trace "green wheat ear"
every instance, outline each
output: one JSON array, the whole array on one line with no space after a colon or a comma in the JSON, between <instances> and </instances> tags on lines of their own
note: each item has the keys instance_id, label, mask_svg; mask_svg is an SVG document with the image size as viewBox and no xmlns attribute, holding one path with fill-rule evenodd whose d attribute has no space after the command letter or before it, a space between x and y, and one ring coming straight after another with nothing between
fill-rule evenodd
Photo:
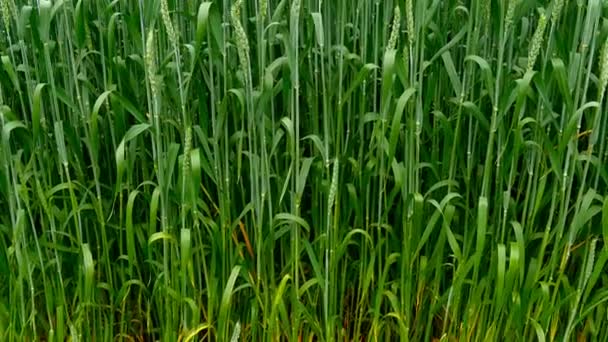
<instances>
[{"instance_id":1,"label":"green wheat ear","mask_svg":"<svg viewBox=\"0 0 608 342\"><path fill-rule=\"evenodd\" d=\"M188 127L186 127L185 135L183 157L182 168L182 172L183 190L190 185L185 183L190 181L191 171L191 166L192 160L191 161L192 142L192 129L189 125Z\"/></svg>"},{"instance_id":2,"label":"green wheat ear","mask_svg":"<svg viewBox=\"0 0 608 342\"><path fill-rule=\"evenodd\" d=\"M240 21L242 0L237 0L233 5L231 9L231 19L235 32L235 41L236 39L237 52L243 73L247 76L250 65L250 61L249 52L250 51L248 38L242 25Z\"/></svg>"},{"instance_id":3,"label":"green wheat ear","mask_svg":"<svg viewBox=\"0 0 608 342\"><path fill-rule=\"evenodd\" d=\"M330 212L334 204L337 193L338 186L339 172L339 160L337 157L334 162L332 177L328 199L328 208Z\"/></svg>"},{"instance_id":4,"label":"green wheat ear","mask_svg":"<svg viewBox=\"0 0 608 342\"><path fill-rule=\"evenodd\" d=\"M600 95L600 99L604 96L606 89L607 84L608 86L608 37L604 43L600 55L600 79L599 83Z\"/></svg>"},{"instance_id":5,"label":"green wheat ear","mask_svg":"<svg viewBox=\"0 0 608 342\"><path fill-rule=\"evenodd\" d=\"M153 92L157 91L157 83L156 76L157 72L156 59L155 38L153 29L149 29L146 41L146 52L144 61L146 68L146 72Z\"/></svg>"},{"instance_id":6,"label":"green wheat ear","mask_svg":"<svg viewBox=\"0 0 608 342\"><path fill-rule=\"evenodd\" d=\"M564 2L567 0L556 0L553 4L552 14L551 15L551 19L553 22L557 22L558 21L561 14L562 10L564 6Z\"/></svg>"},{"instance_id":7,"label":"green wheat ear","mask_svg":"<svg viewBox=\"0 0 608 342\"><path fill-rule=\"evenodd\" d=\"M160 84L158 72L157 68L156 53L156 42L153 29L149 29L146 44L146 51L144 60L146 68L146 72L150 86L150 88L152 99L152 115L157 118L160 115L155 106L159 103L160 97Z\"/></svg>"},{"instance_id":8,"label":"green wheat ear","mask_svg":"<svg viewBox=\"0 0 608 342\"><path fill-rule=\"evenodd\" d=\"M10 19L12 16L11 9L9 6L9 1L11 0L0 0L0 13L2 16L2 20L5 27L5 30L8 36L10 33Z\"/></svg>"},{"instance_id":9,"label":"green wheat ear","mask_svg":"<svg viewBox=\"0 0 608 342\"><path fill-rule=\"evenodd\" d=\"M510 29L511 30L513 23L513 19L515 12L515 10L519 4L521 0L506 0L508 1L508 5L507 10L505 17L505 34L509 34Z\"/></svg>"},{"instance_id":10,"label":"green wheat ear","mask_svg":"<svg viewBox=\"0 0 608 342\"><path fill-rule=\"evenodd\" d=\"M387 50L394 50L396 47L397 42L399 33L401 14L398 6L396 6L394 10L394 16L393 20L391 33L387 46Z\"/></svg>"},{"instance_id":11,"label":"green wheat ear","mask_svg":"<svg viewBox=\"0 0 608 342\"><path fill-rule=\"evenodd\" d=\"M527 70L530 71L533 69L535 63L540 51L541 46L543 42L544 36L544 32L546 27L547 21L546 14L542 13L539 20L537 27L532 39L531 43L531 47L528 55L528 59Z\"/></svg>"},{"instance_id":12,"label":"green wheat ear","mask_svg":"<svg viewBox=\"0 0 608 342\"><path fill-rule=\"evenodd\" d=\"M406 20L408 36L409 45L412 46L415 40L414 17L413 10L413 4L412 0L406 0L406 14L407 20Z\"/></svg>"},{"instance_id":13,"label":"green wheat ear","mask_svg":"<svg viewBox=\"0 0 608 342\"><path fill-rule=\"evenodd\" d=\"M178 44L178 36L174 28L173 23L170 16L168 4L168 0L161 0L161 14L163 22L169 38L169 41L174 45Z\"/></svg>"},{"instance_id":14,"label":"green wheat ear","mask_svg":"<svg viewBox=\"0 0 608 342\"><path fill-rule=\"evenodd\" d=\"M259 5L260 17L260 21L263 23L267 15L268 9L268 0L260 0Z\"/></svg>"}]
</instances>

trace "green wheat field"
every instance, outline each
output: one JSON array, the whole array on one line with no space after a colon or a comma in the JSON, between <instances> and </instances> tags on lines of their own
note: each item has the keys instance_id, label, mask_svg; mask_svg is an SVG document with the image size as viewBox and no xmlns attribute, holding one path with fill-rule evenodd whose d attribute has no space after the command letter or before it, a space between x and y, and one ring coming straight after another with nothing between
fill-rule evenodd
<instances>
[{"instance_id":1,"label":"green wheat field","mask_svg":"<svg viewBox=\"0 0 608 342\"><path fill-rule=\"evenodd\" d=\"M608 0L0 0L0 341L325 341L608 341L608 126Z\"/></svg>"}]
</instances>

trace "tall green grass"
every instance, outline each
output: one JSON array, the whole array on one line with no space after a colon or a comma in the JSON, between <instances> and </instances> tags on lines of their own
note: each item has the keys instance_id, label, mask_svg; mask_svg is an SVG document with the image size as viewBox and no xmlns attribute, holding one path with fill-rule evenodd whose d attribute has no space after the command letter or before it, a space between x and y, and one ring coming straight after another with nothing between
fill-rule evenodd
<instances>
[{"instance_id":1,"label":"tall green grass","mask_svg":"<svg viewBox=\"0 0 608 342\"><path fill-rule=\"evenodd\" d=\"M475 0L250 0L196 1L160 0L0 0L0 341L81 341L144 340L181 341L383 341L608 340L608 115L604 104L608 77L608 6L601 0L507 1Z\"/></svg>"}]
</instances>

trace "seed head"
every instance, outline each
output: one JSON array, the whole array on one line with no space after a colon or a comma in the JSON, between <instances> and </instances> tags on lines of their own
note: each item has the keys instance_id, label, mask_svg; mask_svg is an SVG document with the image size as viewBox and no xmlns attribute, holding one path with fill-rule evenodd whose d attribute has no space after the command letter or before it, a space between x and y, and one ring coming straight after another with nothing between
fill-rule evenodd
<instances>
[{"instance_id":1,"label":"seed head","mask_svg":"<svg viewBox=\"0 0 608 342\"><path fill-rule=\"evenodd\" d=\"M162 0L161 3L161 14L164 25L167 32L168 37L172 44L177 44L178 40L176 31L175 30L169 13L169 9L167 0Z\"/></svg>"},{"instance_id":2,"label":"seed head","mask_svg":"<svg viewBox=\"0 0 608 342\"><path fill-rule=\"evenodd\" d=\"M330 186L330 190L328 200L328 207L330 211L333 206L337 192L339 173L339 160L340 159L336 158L334 164L333 170L332 181Z\"/></svg>"},{"instance_id":3,"label":"seed head","mask_svg":"<svg viewBox=\"0 0 608 342\"><path fill-rule=\"evenodd\" d=\"M597 238L596 238L591 241L590 249L587 261L587 264L585 268L585 272L584 276L585 276L584 280L584 284L586 284L590 277L591 276L595 260L595 252L597 240Z\"/></svg>"},{"instance_id":4,"label":"seed head","mask_svg":"<svg viewBox=\"0 0 608 342\"><path fill-rule=\"evenodd\" d=\"M8 35L10 32L10 18L13 18L16 13L12 11L14 10L14 5L13 0L0 0L0 13L2 16L2 20L5 27L5 31L6 31Z\"/></svg>"},{"instance_id":5,"label":"seed head","mask_svg":"<svg viewBox=\"0 0 608 342\"><path fill-rule=\"evenodd\" d=\"M259 8L260 14L260 21L263 22L264 22L265 19L267 14L268 8L268 0L260 0L260 4Z\"/></svg>"},{"instance_id":6,"label":"seed head","mask_svg":"<svg viewBox=\"0 0 608 342\"><path fill-rule=\"evenodd\" d=\"M390 50L394 50L396 47L400 25L400 21L401 17L399 8L397 5L394 10L394 15L391 34L387 45L387 49Z\"/></svg>"},{"instance_id":7,"label":"seed head","mask_svg":"<svg viewBox=\"0 0 608 342\"><path fill-rule=\"evenodd\" d=\"M157 89L158 83L156 78L157 68L156 63L156 59L155 42L153 29L149 29L148 36L146 42L146 52L144 60L147 71L148 78L151 86L152 95L155 100L158 95Z\"/></svg>"},{"instance_id":8,"label":"seed head","mask_svg":"<svg viewBox=\"0 0 608 342\"><path fill-rule=\"evenodd\" d=\"M185 135L184 152L183 167L184 175L187 175L190 169L190 154L192 147L192 131L191 127L187 127L186 130Z\"/></svg>"},{"instance_id":9,"label":"seed head","mask_svg":"<svg viewBox=\"0 0 608 342\"><path fill-rule=\"evenodd\" d=\"M244 29L240 21L240 8L243 0L237 0L231 9L231 17L232 25L234 26L237 51L239 59L243 71L246 75L249 69L249 45L247 37Z\"/></svg>"},{"instance_id":10,"label":"seed head","mask_svg":"<svg viewBox=\"0 0 608 342\"><path fill-rule=\"evenodd\" d=\"M408 33L408 38L410 46L413 46L413 43L415 39L414 25L413 8L412 0L406 0L407 29Z\"/></svg>"},{"instance_id":11,"label":"seed head","mask_svg":"<svg viewBox=\"0 0 608 342\"><path fill-rule=\"evenodd\" d=\"M540 50L544 37L544 33L546 26L547 21L546 18L546 14L542 13L539 20L538 25L534 34L531 42L531 46L528 57L528 62L527 69L528 71L533 69L534 65L539 54Z\"/></svg>"},{"instance_id":12,"label":"seed head","mask_svg":"<svg viewBox=\"0 0 608 342\"><path fill-rule=\"evenodd\" d=\"M505 34L508 34L509 30L510 30L513 23L513 19L515 11L516 8L520 1L521 0L510 0L508 4L508 6L505 18Z\"/></svg>"},{"instance_id":13,"label":"seed head","mask_svg":"<svg viewBox=\"0 0 608 342\"><path fill-rule=\"evenodd\" d=\"M553 5L553 7L551 19L554 23L555 22L558 20L561 13L562 9L564 5L564 0L556 0Z\"/></svg>"},{"instance_id":14,"label":"seed head","mask_svg":"<svg viewBox=\"0 0 608 342\"><path fill-rule=\"evenodd\" d=\"M91 31L88 25L84 25L85 29L85 37L87 46L91 51L95 49L93 47Z\"/></svg>"},{"instance_id":15,"label":"seed head","mask_svg":"<svg viewBox=\"0 0 608 342\"><path fill-rule=\"evenodd\" d=\"M607 38L603 46L600 56L600 96L603 96L605 92L607 84L608 84L608 38Z\"/></svg>"}]
</instances>

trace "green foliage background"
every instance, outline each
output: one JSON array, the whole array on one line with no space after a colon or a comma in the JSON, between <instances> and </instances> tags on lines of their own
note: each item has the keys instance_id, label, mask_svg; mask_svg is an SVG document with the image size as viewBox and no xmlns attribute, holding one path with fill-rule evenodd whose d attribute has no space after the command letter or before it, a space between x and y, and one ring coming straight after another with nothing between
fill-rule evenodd
<instances>
[{"instance_id":1,"label":"green foliage background","mask_svg":"<svg viewBox=\"0 0 608 342\"><path fill-rule=\"evenodd\" d=\"M608 79L608 12L604 1L438 0L257 0L190 1L168 0L0 0L0 341L219 340L275 341L412 340L473 341L518 340L608 340L608 141L605 96Z\"/></svg>"}]
</instances>

